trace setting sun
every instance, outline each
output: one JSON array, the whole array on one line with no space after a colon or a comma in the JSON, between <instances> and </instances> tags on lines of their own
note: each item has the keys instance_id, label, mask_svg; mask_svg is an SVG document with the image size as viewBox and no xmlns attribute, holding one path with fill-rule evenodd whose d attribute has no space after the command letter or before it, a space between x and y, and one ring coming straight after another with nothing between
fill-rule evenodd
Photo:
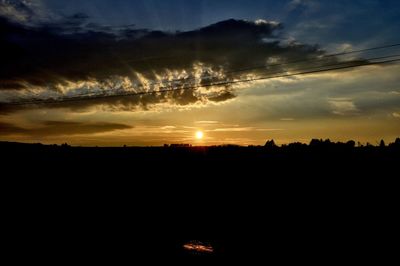
<instances>
[{"instance_id":1,"label":"setting sun","mask_svg":"<svg viewBox=\"0 0 400 266\"><path fill-rule=\"evenodd\" d=\"M205 134L201 131L197 131L195 135L196 135L196 139L200 140L203 139L204 135Z\"/></svg>"}]
</instances>

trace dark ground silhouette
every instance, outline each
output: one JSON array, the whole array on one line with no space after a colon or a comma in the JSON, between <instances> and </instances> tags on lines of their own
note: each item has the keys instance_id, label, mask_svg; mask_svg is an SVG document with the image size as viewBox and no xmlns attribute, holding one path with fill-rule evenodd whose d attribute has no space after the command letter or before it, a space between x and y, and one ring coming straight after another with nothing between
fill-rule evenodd
<instances>
[{"instance_id":1,"label":"dark ground silhouette","mask_svg":"<svg viewBox=\"0 0 400 266\"><path fill-rule=\"evenodd\" d=\"M336 143L329 140L321 140L313 139L310 144L294 143L278 147L273 140L266 142L265 146L251 146L247 147L232 145L201 147L193 147L187 144L164 145L164 147L113 147L109 148L103 147L72 147L67 144L57 145L28 144L8 142L0 142L0 148L2 152L1 158L11 164L15 163L34 164L41 162L45 163L39 170L44 171L52 167L51 163L62 164L64 169L82 167L97 171L99 167L106 166L98 163L107 162L113 171L125 170L128 166L134 168L130 170L147 170L139 168L145 165L169 166L165 171L173 170L178 171L187 164L210 170L213 164L220 163L225 167L224 171L230 171L231 167L264 166L274 170L279 167L271 163L293 164L297 165L307 163L306 167L311 171L321 164L325 164L341 168L345 163L370 162L377 165L382 164L386 166L393 162L397 162L399 158L400 137L395 142L385 145L383 139L377 147L370 144L356 146L355 141L341 142ZM232 162L239 162L233 166ZM363 168L374 167L372 165ZM229 165L222 164L229 163Z\"/></svg>"},{"instance_id":2,"label":"dark ground silhouette","mask_svg":"<svg viewBox=\"0 0 400 266\"><path fill-rule=\"evenodd\" d=\"M355 147L355 142L335 143L315 139L308 145L298 143L277 147L273 141L268 141L265 146L249 147L230 146L210 147L152 147L90 148L34 144L0 143L3 187L3 233L8 236L6 246L15 262L22 260L52 264L64 262L75 263L136 264L171 263L181 265L224 265L236 263L240 265L304 263L316 265L326 264L371 262L383 264L390 261L395 251L392 241L397 239L398 168L400 160L400 138L393 143L386 145ZM198 254L185 251L182 246L192 240L206 241L216 250L211 254Z\"/></svg>"}]
</instances>

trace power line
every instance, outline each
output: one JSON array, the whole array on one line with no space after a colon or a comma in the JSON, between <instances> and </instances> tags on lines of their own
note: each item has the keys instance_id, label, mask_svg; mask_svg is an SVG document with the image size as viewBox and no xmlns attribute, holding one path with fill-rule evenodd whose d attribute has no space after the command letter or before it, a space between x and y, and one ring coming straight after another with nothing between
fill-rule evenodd
<instances>
[{"instance_id":1,"label":"power line","mask_svg":"<svg viewBox=\"0 0 400 266\"><path fill-rule=\"evenodd\" d=\"M391 44L373 47L356 50L345 52L336 53L323 55L317 58L305 59L291 61L282 63L278 63L266 65L267 64L259 65L255 65L250 67L235 69L225 72L225 75L233 74L253 70L262 69L266 69L266 67L273 67L286 66L294 64L310 62L322 62L324 59L346 55L361 53L371 51L380 50L397 47L400 47L400 43L394 43L396 44ZM174 58L178 58L180 57L170 55L172 56L155 57L157 56L151 57L145 57L143 58L124 61L127 64L135 62L144 62L160 60L164 60ZM165 81L151 82L149 85L151 86L166 83L180 82L185 81L185 82L190 81L196 80L196 77L192 77L188 78L182 78L169 80ZM208 75L202 77L202 79L213 78L216 76ZM144 87L144 85L140 84L136 87Z\"/></svg>"},{"instance_id":2,"label":"power line","mask_svg":"<svg viewBox=\"0 0 400 266\"><path fill-rule=\"evenodd\" d=\"M346 69L367 66L385 64L399 62L400 62L400 59L392 59L394 60L389 60L377 62L361 63L363 64L344 66L318 70L308 71L301 72L289 74L285 74L269 77L264 77L249 79L240 80L236 81L228 82L231 84L250 82L264 80L270 79L287 77L317 73L326 72L330 71ZM216 85L220 86L225 85L221 83ZM398 54L397 57L399 56Z\"/></svg>"},{"instance_id":3,"label":"power line","mask_svg":"<svg viewBox=\"0 0 400 266\"><path fill-rule=\"evenodd\" d=\"M68 102L74 102L110 98L114 98L126 96L134 96L147 95L186 90L192 90L215 86L221 86L265 80L279 78L311 74L345 69L354 68L373 65L377 65L400 62L400 59L392 59L376 62L370 62L364 61L356 64L346 65L343 64L355 63L353 61L341 63L302 69L298 69L296 73L285 73L279 72L274 75L255 78L227 81L183 87L178 89L173 87L165 87L155 91L131 92L125 92L117 94L105 95L82 95L65 98L55 99L36 99L24 101L5 103L2 105L18 105L41 104L54 104ZM388 56L366 59L369 60L379 60L397 57L399 57L400 55Z\"/></svg>"},{"instance_id":4,"label":"power line","mask_svg":"<svg viewBox=\"0 0 400 266\"><path fill-rule=\"evenodd\" d=\"M27 100L33 102L52 102L56 103L57 102L72 101L76 99L79 100L86 100L111 97L129 96L137 93L137 95L147 94L155 92L160 92L160 88L158 91L146 92L127 92L125 91L121 93L107 94L109 95L103 94L98 94L94 95L89 93L80 94L69 97L62 97L58 99L45 99L43 100L37 99ZM327 67L335 67L339 65L349 64L350 63L354 64L358 62L360 65L360 61L346 61L347 62L343 62L325 65L314 67L310 67L301 69L297 69L297 71L307 71ZM361 61L362 63L366 63L367 61L378 60L386 59L400 56L400 54L396 54L398 55L393 55L364 59L364 61ZM186 88L178 88L170 86L171 87L163 87L166 88L171 88L174 90L178 91ZM208 87L208 83L203 85L194 85L192 86L204 87ZM268 74L274 74L278 75L285 72L280 71L273 73ZM214 86L220 83L211 83L211 86ZM25 104L28 101L24 101ZM193 88L191 87L185 87L188 88ZM225 80L221 82L226 82Z\"/></svg>"},{"instance_id":5,"label":"power line","mask_svg":"<svg viewBox=\"0 0 400 266\"><path fill-rule=\"evenodd\" d=\"M273 76L267 76L256 78L246 79L231 81L223 81L214 83L199 85L185 87L181 88L167 87L162 88L156 91L130 92L125 92L117 94L105 95L79 95L71 97L67 97L58 99L36 99L32 100L9 103L3 103L9 105L17 105L40 104L54 104L66 102L73 102L80 101L93 100L105 98L113 98L127 96L137 96L142 95L162 93L185 90L192 90L200 88L210 87L215 86L224 86L233 84L251 82L270 79L288 77L308 74L324 72L343 69L354 68L371 65L377 65L381 64L394 63L400 61L400 59L396 59L392 60L389 60L377 62L363 62L358 64L350 65L343 66L344 63L322 66L296 70L301 72L286 74L279 74L283 72L278 72ZM400 55L395 55L393 56L388 56L369 59L370 60L376 60L386 58L395 57L399 57ZM325 69L311 70L317 68L322 68L325 67L331 67L329 68Z\"/></svg>"},{"instance_id":6,"label":"power line","mask_svg":"<svg viewBox=\"0 0 400 266\"><path fill-rule=\"evenodd\" d=\"M249 67L238 69L230 70L224 74L231 74L249 71L259 69L264 69L267 67L274 67L285 66L293 64L309 62L316 61L323 61L323 59L347 55L360 53L372 51L398 47L400 46L400 43L396 43L394 44L384 45L356 50L345 52L336 53L324 55L316 59L317 58L308 59L296 60L282 63L278 63L266 65L267 64L260 65L256 65ZM179 79L174 79L166 82L170 83L175 82L193 80L197 78L181 78ZM153 85L161 84L163 82L155 82L150 84ZM214 78L210 75L202 78ZM170 58L175 58L171 56ZM166 58L168 57L163 57Z\"/></svg>"},{"instance_id":7,"label":"power line","mask_svg":"<svg viewBox=\"0 0 400 266\"><path fill-rule=\"evenodd\" d=\"M321 61L326 58L334 57L353 54L361 53L376 50L380 50L389 48L398 47L400 46L400 43L396 44L387 45L369 48L362 49L345 52L330 54L324 55L317 59ZM245 71L268 67L283 66L293 64L308 62L311 62L315 60L315 58L311 59L307 59L290 61L289 62L281 63L266 65L261 65L235 70L226 73L232 73L243 72Z\"/></svg>"},{"instance_id":8,"label":"power line","mask_svg":"<svg viewBox=\"0 0 400 266\"><path fill-rule=\"evenodd\" d=\"M394 44L384 45L356 50L345 52L324 55L316 60L315 58L311 59L299 60L291 61L283 63L266 65L261 65L239 69L229 71L225 73L226 75L258 69L262 69L269 70L265 67L275 67L307 62L320 62L324 60L322 59L333 57L346 55L360 53L370 51L386 49L400 46L400 43L396 43ZM197 80L193 77L191 78L184 78L165 81L167 83L179 82L184 81ZM87 97L85 98L93 97L97 97L92 95L89 93L85 93L78 95L73 96L70 98ZM163 84L163 82L154 82L149 84L151 86L156 85ZM202 77L202 79L212 78L215 77L210 75ZM344 61L337 64L343 64L350 63L353 61ZM365 60L373 60L386 58L388 57L380 57L382 58L364 59ZM105 95L103 93L100 97L111 97L114 95ZM141 84L136 87L145 87ZM45 101L43 100L31 100L34 101ZM150 59L157 59L157 57L153 57L155 58ZM53 102L57 100L52 99ZM163 57L166 58L172 58L170 57ZM321 67L327 67L325 66L318 66ZM143 59L144 62L147 59ZM61 101L65 99L64 97Z\"/></svg>"},{"instance_id":9,"label":"power line","mask_svg":"<svg viewBox=\"0 0 400 266\"><path fill-rule=\"evenodd\" d=\"M345 52L335 53L331 54L323 55L320 59L338 56L346 55L365 52L384 49L396 47L400 47L400 43L394 43L396 44L391 44L362 49ZM128 63L135 62L140 62L158 60L162 60L174 58L180 58L180 57L170 55L172 56L152 57L147 57L136 59L128 60L124 62ZM305 62L309 61L310 60L315 60L313 59L308 59L304 60L300 60L288 62L280 64L273 64L268 66L272 66L277 65L277 66L296 63ZM232 70L234 71L244 71L248 68L244 68L242 69ZM267 65L256 65L255 68L261 67L265 67Z\"/></svg>"}]
</instances>

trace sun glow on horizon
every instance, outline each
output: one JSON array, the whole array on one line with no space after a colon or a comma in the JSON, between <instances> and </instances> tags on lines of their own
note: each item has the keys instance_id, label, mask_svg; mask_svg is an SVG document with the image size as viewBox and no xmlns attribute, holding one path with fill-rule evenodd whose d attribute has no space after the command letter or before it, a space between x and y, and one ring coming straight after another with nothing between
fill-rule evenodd
<instances>
[{"instance_id":1,"label":"sun glow on horizon","mask_svg":"<svg viewBox=\"0 0 400 266\"><path fill-rule=\"evenodd\" d=\"M197 131L195 135L196 139L198 140L202 140L204 137L204 133L201 131Z\"/></svg>"}]
</instances>

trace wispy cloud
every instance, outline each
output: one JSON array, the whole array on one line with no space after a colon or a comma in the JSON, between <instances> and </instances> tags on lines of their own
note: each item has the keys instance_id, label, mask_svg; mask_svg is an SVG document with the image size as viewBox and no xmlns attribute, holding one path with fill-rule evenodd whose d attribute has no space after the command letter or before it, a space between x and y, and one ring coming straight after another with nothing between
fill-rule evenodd
<instances>
[{"instance_id":1,"label":"wispy cloud","mask_svg":"<svg viewBox=\"0 0 400 266\"><path fill-rule=\"evenodd\" d=\"M164 126L160 128L163 130L173 130L177 128L176 126Z\"/></svg>"},{"instance_id":2,"label":"wispy cloud","mask_svg":"<svg viewBox=\"0 0 400 266\"><path fill-rule=\"evenodd\" d=\"M319 5L318 1L312 0L291 0L287 5L289 9L289 10L293 11L296 10L304 12L312 12L317 11L320 5Z\"/></svg>"},{"instance_id":3,"label":"wispy cloud","mask_svg":"<svg viewBox=\"0 0 400 266\"><path fill-rule=\"evenodd\" d=\"M0 17L3 17L13 22L19 23L28 26L37 26L49 22L53 19L58 19L59 17L47 10L41 0L0 0Z\"/></svg>"},{"instance_id":4,"label":"wispy cloud","mask_svg":"<svg viewBox=\"0 0 400 266\"><path fill-rule=\"evenodd\" d=\"M0 122L0 136L17 135L22 135L38 137L68 135L93 134L98 133L109 132L119 130L129 129L133 127L124 124L112 123L105 122L101 123L87 123L68 121L46 121L35 127L20 127L10 123L6 123Z\"/></svg>"},{"instance_id":5,"label":"wispy cloud","mask_svg":"<svg viewBox=\"0 0 400 266\"><path fill-rule=\"evenodd\" d=\"M257 131L261 132L280 131L284 130L285 129L275 128L264 128L246 127L234 127L230 128L218 128L210 130L208 131L221 132L253 132Z\"/></svg>"},{"instance_id":6,"label":"wispy cloud","mask_svg":"<svg viewBox=\"0 0 400 266\"><path fill-rule=\"evenodd\" d=\"M356 114L359 110L358 109L352 100L353 99L339 98L333 98L328 100L332 108L332 113L338 115L352 115Z\"/></svg>"},{"instance_id":7,"label":"wispy cloud","mask_svg":"<svg viewBox=\"0 0 400 266\"><path fill-rule=\"evenodd\" d=\"M214 125L220 123L217 121L195 121L195 124L208 125Z\"/></svg>"}]
</instances>

